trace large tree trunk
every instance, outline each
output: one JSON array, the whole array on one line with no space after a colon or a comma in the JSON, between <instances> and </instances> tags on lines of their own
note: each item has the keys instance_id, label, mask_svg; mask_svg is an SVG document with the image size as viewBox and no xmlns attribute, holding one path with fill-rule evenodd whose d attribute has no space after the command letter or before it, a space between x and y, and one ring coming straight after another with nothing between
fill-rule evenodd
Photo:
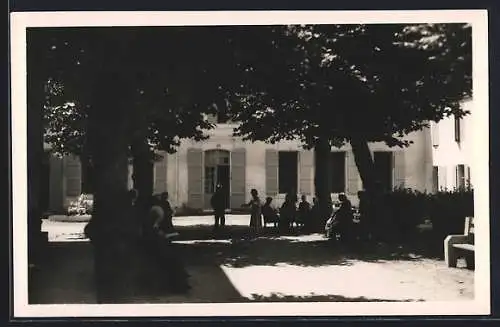
<instances>
[{"instance_id":1,"label":"large tree trunk","mask_svg":"<svg viewBox=\"0 0 500 327\"><path fill-rule=\"evenodd\" d=\"M95 258L95 273L97 293L98 303L115 303L126 302L134 293L135 264L137 245L140 230L137 222L131 214L130 205L128 198L128 120L130 118L128 104L123 99L123 94L127 91L126 87L119 79L104 75L99 78L100 85L96 85L95 91L94 106L89 112L89 126L88 135L91 148L91 154L94 166L94 209L91 220L86 229L94 248Z\"/></svg>"},{"instance_id":2,"label":"large tree trunk","mask_svg":"<svg viewBox=\"0 0 500 327\"><path fill-rule=\"evenodd\" d=\"M368 142L364 140L352 139L350 141L356 165L363 183L363 188L368 192L376 191L376 177L374 163L370 150L368 146Z\"/></svg>"},{"instance_id":3,"label":"large tree trunk","mask_svg":"<svg viewBox=\"0 0 500 327\"><path fill-rule=\"evenodd\" d=\"M322 139L316 143L314 150L315 160L315 174L314 178L315 188L315 194L319 204L320 218L321 222L325 222L332 213L332 204L330 184L330 176L331 172L330 161L330 157L331 147L328 140Z\"/></svg>"},{"instance_id":4,"label":"large tree trunk","mask_svg":"<svg viewBox=\"0 0 500 327\"><path fill-rule=\"evenodd\" d=\"M145 210L148 208L150 198L153 194L154 182L154 167L153 154L150 149L145 137L141 137L133 141L132 145L133 165L133 181L134 187L138 192L138 197L137 202L140 207Z\"/></svg>"},{"instance_id":5,"label":"large tree trunk","mask_svg":"<svg viewBox=\"0 0 500 327\"><path fill-rule=\"evenodd\" d=\"M356 165L360 174L366 194L367 204L369 212L369 217L367 223L370 227L371 235L377 240L382 240L386 234L386 230L384 220L387 216L384 212L385 208L380 184L377 179L374 162L366 140L351 139L351 143Z\"/></svg>"}]
</instances>

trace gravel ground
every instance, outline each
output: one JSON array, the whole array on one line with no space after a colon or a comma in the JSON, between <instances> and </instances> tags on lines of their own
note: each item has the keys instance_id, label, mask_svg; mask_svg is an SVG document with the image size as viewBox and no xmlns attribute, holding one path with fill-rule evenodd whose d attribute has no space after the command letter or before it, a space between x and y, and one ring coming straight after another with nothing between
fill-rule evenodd
<instances>
[{"instance_id":1,"label":"gravel ground","mask_svg":"<svg viewBox=\"0 0 500 327\"><path fill-rule=\"evenodd\" d=\"M130 300L137 303L148 302L164 303L187 302L302 301L450 301L471 300L474 296L474 272L463 268L447 268L443 261L408 252L395 254L394 249L370 249L360 253L330 246L319 234L295 236L279 236L267 235L251 240L233 236L241 234L248 222L248 216L230 216L226 219L229 232L215 237L211 231L212 217L181 217L173 219L181 234L181 238L176 242L185 260L191 279L192 293L187 295L148 296ZM95 298L92 288L92 255L90 245L81 235L86 222L64 222L50 219L43 222L42 230L47 231L51 242L52 259L39 272L34 274L31 290L33 303L94 303ZM71 245L70 241L81 241Z\"/></svg>"}]
</instances>

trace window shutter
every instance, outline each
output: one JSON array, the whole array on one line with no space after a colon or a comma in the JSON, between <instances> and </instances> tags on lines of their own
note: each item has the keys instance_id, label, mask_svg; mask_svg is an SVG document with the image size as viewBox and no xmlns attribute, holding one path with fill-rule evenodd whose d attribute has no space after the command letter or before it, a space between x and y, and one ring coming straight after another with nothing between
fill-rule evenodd
<instances>
[{"instance_id":1,"label":"window shutter","mask_svg":"<svg viewBox=\"0 0 500 327\"><path fill-rule=\"evenodd\" d=\"M300 164L300 181L299 186L300 194L311 195L312 193L313 174L314 158L313 152L310 150L305 150L300 152L300 158L299 156Z\"/></svg>"},{"instance_id":2,"label":"window shutter","mask_svg":"<svg viewBox=\"0 0 500 327\"><path fill-rule=\"evenodd\" d=\"M439 123L433 122L431 122L431 132L432 146L435 147L439 146Z\"/></svg>"},{"instance_id":3,"label":"window shutter","mask_svg":"<svg viewBox=\"0 0 500 327\"><path fill-rule=\"evenodd\" d=\"M393 187L396 188L405 188L405 154L404 150L401 150L393 152L393 159L394 165L393 163L394 173L394 182Z\"/></svg>"},{"instance_id":4,"label":"window shutter","mask_svg":"<svg viewBox=\"0 0 500 327\"><path fill-rule=\"evenodd\" d=\"M81 164L79 158L73 155L65 157L64 161L65 167L66 191L66 196L79 196L81 193Z\"/></svg>"},{"instance_id":5,"label":"window shutter","mask_svg":"<svg viewBox=\"0 0 500 327\"><path fill-rule=\"evenodd\" d=\"M439 188L440 191L445 190L448 188L447 183L447 175L446 166L439 166L438 169Z\"/></svg>"},{"instance_id":6,"label":"window shutter","mask_svg":"<svg viewBox=\"0 0 500 327\"><path fill-rule=\"evenodd\" d=\"M471 178L471 171L470 166L467 165L466 170L466 186L468 187L472 187Z\"/></svg>"},{"instance_id":7,"label":"window shutter","mask_svg":"<svg viewBox=\"0 0 500 327\"><path fill-rule=\"evenodd\" d=\"M278 151L271 149L266 149L265 159L266 169L266 195L273 197L278 194L278 172L279 160Z\"/></svg>"},{"instance_id":8,"label":"window shutter","mask_svg":"<svg viewBox=\"0 0 500 327\"><path fill-rule=\"evenodd\" d=\"M199 209L203 208L203 153L201 149L190 148L187 151L188 183L188 207Z\"/></svg>"},{"instance_id":9,"label":"window shutter","mask_svg":"<svg viewBox=\"0 0 500 327\"><path fill-rule=\"evenodd\" d=\"M167 162L168 160L167 153L163 152L159 154L163 157L158 161L154 163L154 192L157 193L166 192L167 190Z\"/></svg>"},{"instance_id":10,"label":"window shutter","mask_svg":"<svg viewBox=\"0 0 500 327\"><path fill-rule=\"evenodd\" d=\"M246 152L245 148L235 148L231 153L231 195L230 204L231 208L239 208L245 203L246 189Z\"/></svg>"},{"instance_id":11,"label":"window shutter","mask_svg":"<svg viewBox=\"0 0 500 327\"><path fill-rule=\"evenodd\" d=\"M354 155L351 150L350 152L346 152L347 168L347 177L348 181L347 186L347 193L351 195L357 195L357 193L361 188L361 179L355 162Z\"/></svg>"}]
</instances>

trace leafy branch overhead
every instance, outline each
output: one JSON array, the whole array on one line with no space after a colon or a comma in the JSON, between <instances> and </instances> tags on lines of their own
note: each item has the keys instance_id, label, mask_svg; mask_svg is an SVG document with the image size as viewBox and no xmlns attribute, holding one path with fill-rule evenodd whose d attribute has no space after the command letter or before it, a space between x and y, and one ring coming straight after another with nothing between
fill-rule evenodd
<instances>
[{"instance_id":1,"label":"leafy branch overhead","mask_svg":"<svg viewBox=\"0 0 500 327\"><path fill-rule=\"evenodd\" d=\"M162 150L173 152L183 138L191 138L198 141L206 139L205 131L213 127L206 118L206 114L216 112L214 104L222 98L221 88L217 81L217 76L221 63L227 62L224 56L213 52L204 54L201 61L199 55L212 45L226 44L226 39L215 33L187 27L169 28L87 28L37 29L29 31L30 49L38 54L31 67L45 67L30 77L45 85L46 99L44 109L45 141L51 145L54 152L61 154L81 154L87 141L85 137L88 115L98 101L94 87L105 73L117 84L107 86L111 88L119 84L127 86L118 94L121 99L116 99L116 106L124 106L112 114L130 115L128 130L131 141L137 137L146 137L151 150Z\"/></svg>"},{"instance_id":2,"label":"leafy branch overhead","mask_svg":"<svg viewBox=\"0 0 500 327\"><path fill-rule=\"evenodd\" d=\"M391 146L408 144L403 137L426 126L429 121L437 121L449 115L462 116L468 114L459 107L464 97L471 96L472 71L471 66L471 27L465 24L431 24L413 25L382 24L378 25L303 25L268 27L242 29L242 37L237 40L239 69L245 77L235 90L233 102L239 104L234 113L235 119L241 122L234 134L250 140L264 140L272 143L284 139L293 139L299 137L306 147L313 147L319 138L328 138L332 146L339 146L354 138L369 141L382 141Z\"/></svg>"}]
</instances>

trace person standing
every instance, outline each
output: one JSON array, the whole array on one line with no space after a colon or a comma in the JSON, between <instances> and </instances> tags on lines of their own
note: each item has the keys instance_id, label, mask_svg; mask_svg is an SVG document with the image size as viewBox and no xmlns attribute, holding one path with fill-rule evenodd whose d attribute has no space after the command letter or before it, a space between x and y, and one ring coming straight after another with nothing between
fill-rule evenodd
<instances>
[{"instance_id":1,"label":"person standing","mask_svg":"<svg viewBox=\"0 0 500 327\"><path fill-rule=\"evenodd\" d=\"M256 189L252 189L251 192L251 197L252 197L248 204L246 204L243 206L250 207L251 211L250 218L250 228L253 233L255 233L261 230L262 226L262 204L257 191Z\"/></svg>"},{"instance_id":2,"label":"person standing","mask_svg":"<svg viewBox=\"0 0 500 327\"><path fill-rule=\"evenodd\" d=\"M174 211L171 206L169 200L169 196L168 192L163 192L160 196L160 205L163 210L164 219L163 220L163 229L169 234L171 234L175 236L178 234L175 230L174 226L173 225L173 219Z\"/></svg>"},{"instance_id":3,"label":"person standing","mask_svg":"<svg viewBox=\"0 0 500 327\"><path fill-rule=\"evenodd\" d=\"M225 224L225 211L227 206L223 187L219 184L218 184L214 193L211 199L211 205L214 211L214 217L215 221L214 228L216 231L219 227L219 225L224 228Z\"/></svg>"}]
</instances>

